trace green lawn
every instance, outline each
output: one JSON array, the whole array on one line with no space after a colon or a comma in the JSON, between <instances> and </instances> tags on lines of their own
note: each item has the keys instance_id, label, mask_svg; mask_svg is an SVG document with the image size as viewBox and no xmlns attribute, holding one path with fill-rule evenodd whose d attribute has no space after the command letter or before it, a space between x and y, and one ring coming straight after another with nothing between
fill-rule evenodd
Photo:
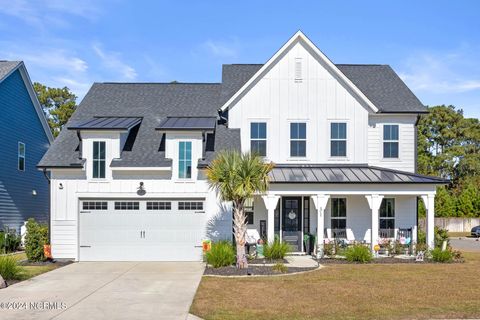
<instances>
[{"instance_id":1,"label":"green lawn","mask_svg":"<svg viewBox=\"0 0 480 320\"><path fill-rule=\"evenodd\" d=\"M46 264L48 265L28 266L20 266L21 270L19 277L17 280L23 281L39 275L43 273L48 272L55 269L59 267L58 265L54 264ZM27 259L26 258L26 256L24 252L20 253L14 254L11 256L18 261Z\"/></svg>"},{"instance_id":2,"label":"green lawn","mask_svg":"<svg viewBox=\"0 0 480 320\"><path fill-rule=\"evenodd\" d=\"M451 264L405 264L329 265L320 270L300 275L277 277L237 278L223 278L203 277L190 312L205 319L391 319L464 318L480 318L480 298L477 284L480 267L480 253L465 253L466 262Z\"/></svg>"}]
</instances>

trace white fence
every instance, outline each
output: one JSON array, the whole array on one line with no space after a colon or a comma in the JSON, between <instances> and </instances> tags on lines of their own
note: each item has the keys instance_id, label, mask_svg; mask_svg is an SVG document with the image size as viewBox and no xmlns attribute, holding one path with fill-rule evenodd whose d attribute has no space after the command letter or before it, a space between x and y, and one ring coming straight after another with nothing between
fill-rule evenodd
<instances>
[{"instance_id":1,"label":"white fence","mask_svg":"<svg viewBox=\"0 0 480 320\"><path fill-rule=\"evenodd\" d=\"M435 218L435 226L445 229L451 232L470 232L473 227L480 225L480 218ZM419 221L419 228L425 231L425 218L421 218Z\"/></svg>"}]
</instances>

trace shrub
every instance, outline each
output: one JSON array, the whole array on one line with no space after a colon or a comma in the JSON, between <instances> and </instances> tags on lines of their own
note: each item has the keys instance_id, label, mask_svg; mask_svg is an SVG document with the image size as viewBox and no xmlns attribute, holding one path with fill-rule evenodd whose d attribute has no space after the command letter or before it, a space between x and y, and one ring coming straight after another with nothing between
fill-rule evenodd
<instances>
[{"instance_id":1,"label":"shrub","mask_svg":"<svg viewBox=\"0 0 480 320\"><path fill-rule=\"evenodd\" d=\"M357 244L347 248L345 252L345 256L348 262L355 262L366 263L371 261L373 257L372 258L372 254L367 246L359 244Z\"/></svg>"},{"instance_id":2,"label":"shrub","mask_svg":"<svg viewBox=\"0 0 480 320\"><path fill-rule=\"evenodd\" d=\"M283 273L287 273L288 271L288 267L286 266L282 263L276 263L273 267L272 265L272 270L275 272Z\"/></svg>"},{"instance_id":3,"label":"shrub","mask_svg":"<svg viewBox=\"0 0 480 320\"><path fill-rule=\"evenodd\" d=\"M264 247L264 256L268 259L275 260L279 259L283 259L288 252L290 251L290 247L287 243L283 242L282 242L277 238L276 238L273 243L267 243Z\"/></svg>"},{"instance_id":4,"label":"shrub","mask_svg":"<svg viewBox=\"0 0 480 320\"><path fill-rule=\"evenodd\" d=\"M325 256L333 256L334 254L334 243L332 242L327 242L329 243L324 243L324 250L323 252Z\"/></svg>"},{"instance_id":5,"label":"shrub","mask_svg":"<svg viewBox=\"0 0 480 320\"><path fill-rule=\"evenodd\" d=\"M0 234L0 252L7 253L14 252L19 248L21 241L21 237L14 231L16 230L7 230L5 231L1 231Z\"/></svg>"},{"instance_id":6,"label":"shrub","mask_svg":"<svg viewBox=\"0 0 480 320\"><path fill-rule=\"evenodd\" d=\"M442 251L441 248L436 248L431 251L431 259L436 262L446 263L447 262L452 262L453 260L453 253L449 250Z\"/></svg>"},{"instance_id":7,"label":"shrub","mask_svg":"<svg viewBox=\"0 0 480 320\"><path fill-rule=\"evenodd\" d=\"M444 241L448 242L447 243L447 247L449 245L449 241L448 230L436 227L434 228L435 234L435 240L434 240L436 249L437 248L441 248Z\"/></svg>"},{"instance_id":8,"label":"shrub","mask_svg":"<svg viewBox=\"0 0 480 320\"><path fill-rule=\"evenodd\" d=\"M25 238L25 250L28 260L33 261L43 261L46 259L44 255L44 245L48 243L48 226L39 224L32 218L28 220L26 227L27 227L27 232Z\"/></svg>"},{"instance_id":9,"label":"shrub","mask_svg":"<svg viewBox=\"0 0 480 320\"><path fill-rule=\"evenodd\" d=\"M0 256L0 275L6 280L10 280L17 279L19 278L21 273L21 269L17 264L16 260L11 256Z\"/></svg>"},{"instance_id":10,"label":"shrub","mask_svg":"<svg viewBox=\"0 0 480 320\"><path fill-rule=\"evenodd\" d=\"M418 229L417 236L417 244L426 244L426 232L425 232L422 230Z\"/></svg>"},{"instance_id":11,"label":"shrub","mask_svg":"<svg viewBox=\"0 0 480 320\"><path fill-rule=\"evenodd\" d=\"M211 265L215 268L229 266L235 263L236 257L235 251L231 243L227 241L218 241L220 242L213 243L210 250L206 252L205 256L206 256L207 263Z\"/></svg>"}]
</instances>

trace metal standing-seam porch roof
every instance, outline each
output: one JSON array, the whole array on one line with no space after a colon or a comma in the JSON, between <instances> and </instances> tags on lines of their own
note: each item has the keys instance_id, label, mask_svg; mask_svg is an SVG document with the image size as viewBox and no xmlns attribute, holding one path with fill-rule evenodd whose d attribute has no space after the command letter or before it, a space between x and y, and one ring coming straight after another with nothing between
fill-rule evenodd
<instances>
[{"instance_id":1,"label":"metal standing-seam porch roof","mask_svg":"<svg viewBox=\"0 0 480 320\"><path fill-rule=\"evenodd\" d=\"M73 130L128 130L139 124L143 119L140 117L95 117L88 120L79 122L73 123L68 126L68 129Z\"/></svg>"},{"instance_id":2,"label":"metal standing-seam porch roof","mask_svg":"<svg viewBox=\"0 0 480 320\"><path fill-rule=\"evenodd\" d=\"M448 184L449 181L441 178L428 176L390 169L364 165L286 165L276 165L270 173L269 176L271 183L385 183L389 184L396 183L402 184L406 183L425 184Z\"/></svg>"},{"instance_id":3,"label":"metal standing-seam porch roof","mask_svg":"<svg viewBox=\"0 0 480 320\"><path fill-rule=\"evenodd\" d=\"M214 130L216 125L216 117L172 117L168 116L170 117L165 118L155 130L183 130L181 131L190 130Z\"/></svg>"}]
</instances>

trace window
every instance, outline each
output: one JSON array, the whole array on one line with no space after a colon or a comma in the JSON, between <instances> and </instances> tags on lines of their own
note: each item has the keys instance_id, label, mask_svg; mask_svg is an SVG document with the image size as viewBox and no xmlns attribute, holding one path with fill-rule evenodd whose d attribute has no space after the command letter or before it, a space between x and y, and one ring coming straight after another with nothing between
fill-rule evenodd
<instances>
[{"instance_id":1,"label":"window","mask_svg":"<svg viewBox=\"0 0 480 320\"><path fill-rule=\"evenodd\" d=\"M290 123L290 157L306 157L306 123Z\"/></svg>"},{"instance_id":2,"label":"window","mask_svg":"<svg viewBox=\"0 0 480 320\"><path fill-rule=\"evenodd\" d=\"M346 199L344 198L332 198L331 219L331 228L334 229L346 229Z\"/></svg>"},{"instance_id":3,"label":"window","mask_svg":"<svg viewBox=\"0 0 480 320\"><path fill-rule=\"evenodd\" d=\"M379 215L379 223L380 229L395 229L395 199L393 198L384 198L381 204Z\"/></svg>"},{"instance_id":4,"label":"window","mask_svg":"<svg viewBox=\"0 0 480 320\"><path fill-rule=\"evenodd\" d=\"M25 171L25 144L21 142L18 142L18 170L23 171Z\"/></svg>"},{"instance_id":5,"label":"window","mask_svg":"<svg viewBox=\"0 0 480 320\"><path fill-rule=\"evenodd\" d=\"M191 152L192 150L192 142L188 141L182 141L180 142L179 143L179 178L184 179L190 179L192 174L192 160L191 162L192 156Z\"/></svg>"},{"instance_id":6,"label":"window","mask_svg":"<svg viewBox=\"0 0 480 320\"><path fill-rule=\"evenodd\" d=\"M303 216L304 220L303 225L303 232L306 233L310 233L310 209L309 211L310 198L308 197L304 197L304 202L303 209L304 213Z\"/></svg>"},{"instance_id":7,"label":"window","mask_svg":"<svg viewBox=\"0 0 480 320\"><path fill-rule=\"evenodd\" d=\"M383 125L383 158L398 158L399 154L399 125Z\"/></svg>"},{"instance_id":8,"label":"window","mask_svg":"<svg viewBox=\"0 0 480 320\"><path fill-rule=\"evenodd\" d=\"M149 210L171 210L171 202L156 201L154 202L147 202L146 205L146 209Z\"/></svg>"},{"instance_id":9,"label":"window","mask_svg":"<svg viewBox=\"0 0 480 320\"><path fill-rule=\"evenodd\" d=\"M203 202L189 202L182 201L178 202L178 210L203 210Z\"/></svg>"},{"instance_id":10,"label":"window","mask_svg":"<svg viewBox=\"0 0 480 320\"><path fill-rule=\"evenodd\" d=\"M346 157L346 146L347 140L346 127L347 123L331 123L331 157Z\"/></svg>"},{"instance_id":11,"label":"window","mask_svg":"<svg viewBox=\"0 0 480 320\"><path fill-rule=\"evenodd\" d=\"M139 202L129 201L117 201L119 202L115 202L115 210L139 210Z\"/></svg>"},{"instance_id":12,"label":"window","mask_svg":"<svg viewBox=\"0 0 480 320\"><path fill-rule=\"evenodd\" d=\"M82 209L85 210L107 210L108 208L108 203L105 201L83 201L82 204Z\"/></svg>"},{"instance_id":13,"label":"window","mask_svg":"<svg viewBox=\"0 0 480 320\"><path fill-rule=\"evenodd\" d=\"M252 122L250 127L251 145L251 152L259 155L265 157L266 155L266 123L262 122Z\"/></svg>"},{"instance_id":14,"label":"window","mask_svg":"<svg viewBox=\"0 0 480 320\"><path fill-rule=\"evenodd\" d=\"M252 198L247 198L244 204L244 209L246 217L247 224L250 225L254 224L254 199Z\"/></svg>"},{"instance_id":15,"label":"window","mask_svg":"<svg viewBox=\"0 0 480 320\"><path fill-rule=\"evenodd\" d=\"M106 143L103 141L94 141L93 144L93 178L105 178L106 153Z\"/></svg>"}]
</instances>

